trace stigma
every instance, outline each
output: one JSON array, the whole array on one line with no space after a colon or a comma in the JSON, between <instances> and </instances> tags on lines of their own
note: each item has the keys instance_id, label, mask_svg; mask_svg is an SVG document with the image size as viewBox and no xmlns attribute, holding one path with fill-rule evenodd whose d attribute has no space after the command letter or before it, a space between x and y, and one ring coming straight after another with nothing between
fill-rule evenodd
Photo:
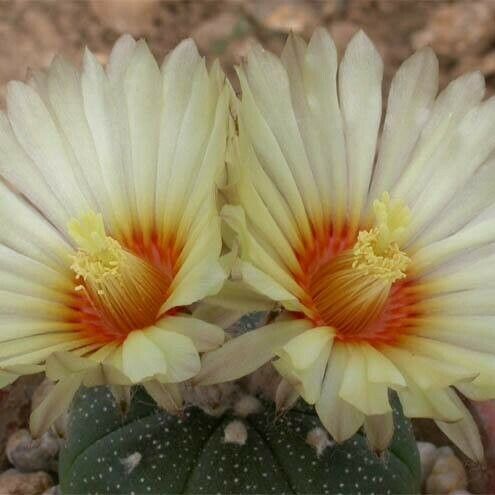
<instances>
[{"instance_id":1,"label":"stigma","mask_svg":"<svg viewBox=\"0 0 495 495\"><path fill-rule=\"evenodd\" d=\"M388 193L384 193L380 200L375 200L373 206L375 214L375 226L370 230L364 230L359 232L356 244L353 249L353 260L352 267L365 275L375 277L392 283L400 279L405 278L407 269L411 262L410 257L399 248L399 243L410 221L410 214L408 208L401 202L391 200Z\"/></svg>"}]
</instances>

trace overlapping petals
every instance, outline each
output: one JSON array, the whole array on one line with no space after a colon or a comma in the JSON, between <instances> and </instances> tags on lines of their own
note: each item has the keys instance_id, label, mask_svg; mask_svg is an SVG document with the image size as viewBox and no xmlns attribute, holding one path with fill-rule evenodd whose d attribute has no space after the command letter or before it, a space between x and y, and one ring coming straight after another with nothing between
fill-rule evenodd
<instances>
[{"instance_id":1,"label":"overlapping petals","mask_svg":"<svg viewBox=\"0 0 495 495\"><path fill-rule=\"evenodd\" d=\"M79 386L110 385L116 389L142 382L156 401L171 411L182 406L177 384L193 377L200 369L199 353L218 347L224 340L223 329L193 317L188 305L220 291L226 274L219 261L222 247L215 183L223 169L230 91L217 63L209 71L192 41L186 40L169 54L160 69L145 43L124 35L116 44L104 69L89 50L85 51L82 72L58 57L46 72L35 73L29 83L13 82L8 85L7 112L0 117L0 172L4 181L0 185L0 313L0 387L12 382L17 376L46 369L47 377L57 381L54 391L33 414L31 424L36 435L44 431L69 404Z\"/></svg>"},{"instance_id":2,"label":"overlapping petals","mask_svg":"<svg viewBox=\"0 0 495 495\"><path fill-rule=\"evenodd\" d=\"M438 94L438 62L430 48L417 52L402 64L392 82L382 129L382 58L362 31L351 40L339 65L334 43L325 31L318 29L308 43L291 35L280 59L256 46L239 71L242 93L238 107L238 133L232 137L230 154L236 179L226 193L230 203L221 211L228 228L227 240L240 257L232 268L232 277L288 310L288 319L244 335L207 355L197 380L202 384L234 379L275 357L274 365L307 402L314 404L323 423L338 441L346 440L363 425L373 443L391 437L389 390L396 390L407 416L432 418L472 459L483 458L478 431L458 392L472 399L495 398L495 334L493 330L494 245L495 99L484 100L484 80L478 72L467 74L454 81ZM250 350L253 367L245 365ZM299 328L296 336L283 329Z\"/></svg>"}]
</instances>

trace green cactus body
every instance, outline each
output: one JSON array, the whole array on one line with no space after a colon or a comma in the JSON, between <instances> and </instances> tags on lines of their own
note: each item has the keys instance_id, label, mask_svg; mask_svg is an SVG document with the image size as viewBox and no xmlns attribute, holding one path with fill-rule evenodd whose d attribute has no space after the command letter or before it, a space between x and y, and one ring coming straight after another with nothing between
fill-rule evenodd
<instances>
[{"instance_id":1,"label":"green cactus body","mask_svg":"<svg viewBox=\"0 0 495 495\"><path fill-rule=\"evenodd\" d=\"M134 395L130 412L124 417L119 413L109 392L103 388L84 390L75 400L70 420L69 437L60 459L60 482L64 494L180 494L184 493L259 494L263 493L374 494L405 494L418 493L420 475L419 458L409 422L396 410L396 433L390 449L379 458L369 450L364 437L360 433L340 446L328 441L317 418L311 410L299 407L277 418L269 404L260 413L241 418L225 415L219 418L210 416L195 408L188 409L181 419L156 409L151 399L140 390ZM323 433L325 441L317 448L307 440L312 432Z\"/></svg>"}]
</instances>

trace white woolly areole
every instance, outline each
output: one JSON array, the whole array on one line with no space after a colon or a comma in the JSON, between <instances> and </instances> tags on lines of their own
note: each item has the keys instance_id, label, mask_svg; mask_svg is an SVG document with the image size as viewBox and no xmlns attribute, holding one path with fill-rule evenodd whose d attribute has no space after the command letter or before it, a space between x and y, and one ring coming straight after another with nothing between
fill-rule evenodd
<instances>
[{"instance_id":1,"label":"white woolly areole","mask_svg":"<svg viewBox=\"0 0 495 495\"><path fill-rule=\"evenodd\" d=\"M330 440L327 432L323 428L319 427L315 427L315 428L309 431L306 438L306 443L315 449L318 457L320 457L327 447L331 447L335 443Z\"/></svg>"},{"instance_id":2,"label":"white woolly areole","mask_svg":"<svg viewBox=\"0 0 495 495\"><path fill-rule=\"evenodd\" d=\"M240 420L235 420L226 425L224 432L224 443L233 443L241 446L246 443L248 434L245 426Z\"/></svg>"},{"instance_id":3,"label":"white woolly areole","mask_svg":"<svg viewBox=\"0 0 495 495\"><path fill-rule=\"evenodd\" d=\"M134 452L134 453L125 458L121 459L120 461L123 466L124 466L126 474L130 474L139 464L140 463L142 458L142 454L138 452Z\"/></svg>"},{"instance_id":4,"label":"white woolly areole","mask_svg":"<svg viewBox=\"0 0 495 495\"><path fill-rule=\"evenodd\" d=\"M261 409L261 403L256 397L249 395L243 395L234 405L234 410L235 414L241 417L246 417L252 414L258 413Z\"/></svg>"}]
</instances>

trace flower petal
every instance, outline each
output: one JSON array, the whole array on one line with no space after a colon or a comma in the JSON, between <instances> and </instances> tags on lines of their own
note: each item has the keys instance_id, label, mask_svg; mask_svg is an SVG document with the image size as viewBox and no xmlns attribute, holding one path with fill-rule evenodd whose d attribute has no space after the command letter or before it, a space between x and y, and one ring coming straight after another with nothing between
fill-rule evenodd
<instances>
[{"instance_id":1,"label":"flower petal","mask_svg":"<svg viewBox=\"0 0 495 495\"><path fill-rule=\"evenodd\" d=\"M337 442L342 442L346 440L356 433L363 423L364 419L364 414L347 402L340 398L339 393L348 364L349 359L345 345L339 344L334 344L328 363L320 396L315 405L316 410L320 419L326 428Z\"/></svg>"},{"instance_id":2,"label":"flower petal","mask_svg":"<svg viewBox=\"0 0 495 495\"><path fill-rule=\"evenodd\" d=\"M292 364L296 369L305 369L310 367L318 358L322 350L326 346L331 347L331 343L334 333L334 329L329 327L324 327L320 328L312 328L292 339L282 348L283 354L287 356Z\"/></svg>"},{"instance_id":3,"label":"flower petal","mask_svg":"<svg viewBox=\"0 0 495 495\"><path fill-rule=\"evenodd\" d=\"M382 415L392 410L388 398L388 386L384 384L374 383L369 380L367 373L366 359L359 347L351 344L347 346L349 355L349 360L343 376L339 393L339 397L355 407L365 415Z\"/></svg>"},{"instance_id":4,"label":"flower petal","mask_svg":"<svg viewBox=\"0 0 495 495\"><path fill-rule=\"evenodd\" d=\"M393 414L391 411L381 415L376 415L366 416L364 423L364 430L370 447L376 452L380 453L386 450L393 438L394 430L394 423Z\"/></svg>"},{"instance_id":5,"label":"flower petal","mask_svg":"<svg viewBox=\"0 0 495 495\"><path fill-rule=\"evenodd\" d=\"M163 384L156 380L153 380L142 383L147 392L156 403L160 407L171 414L179 414L182 408L183 401L179 391L175 384Z\"/></svg>"},{"instance_id":6,"label":"flower petal","mask_svg":"<svg viewBox=\"0 0 495 495\"><path fill-rule=\"evenodd\" d=\"M145 239L149 239L154 222L155 198L155 191L157 172L158 141L160 116L162 107L162 81L159 68L146 43L142 40L137 42L127 67L123 81L125 102L127 109L129 144L131 154L130 189L135 197L139 227Z\"/></svg>"},{"instance_id":7,"label":"flower petal","mask_svg":"<svg viewBox=\"0 0 495 495\"><path fill-rule=\"evenodd\" d=\"M17 139L50 186L53 194L69 211L72 216L77 216L78 212L85 211L94 206L86 196L87 192L80 187L84 184L77 166L67 152L57 127L44 103L34 89L20 82L15 81L9 83L7 93L8 116Z\"/></svg>"},{"instance_id":8,"label":"flower petal","mask_svg":"<svg viewBox=\"0 0 495 495\"><path fill-rule=\"evenodd\" d=\"M388 97L387 112L380 141L377 161L373 176L369 197L371 201L375 198L380 197L383 192L390 191L408 163L408 159L429 116L434 99L438 90L438 61L433 51L428 47L415 53L402 64L396 73L392 81Z\"/></svg>"},{"instance_id":9,"label":"flower petal","mask_svg":"<svg viewBox=\"0 0 495 495\"><path fill-rule=\"evenodd\" d=\"M276 323L251 331L229 341L222 347L203 356L202 363L202 369L194 381L200 385L205 385L234 380L254 371L267 362L274 356L277 350L282 348L288 341L311 327L311 323L305 320L296 320Z\"/></svg>"},{"instance_id":10,"label":"flower petal","mask_svg":"<svg viewBox=\"0 0 495 495\"><path fill-rule=\"evenodd\" d=\"M346 145L349 186L350 221L352 228L357 228L362 209L366 203L372 172L382 109L381 85L383 72L383 63L379 54L369 39L363 32L359 31L352 39L348 45L339 69L339 93L344 126Z\"/></svg>"},{"instance_id":11,"label":"flower petal","mask_svg":"<svg viewBox=\"0 0 495 495\"><path fill-rule=\"evenodd\" d=\"M158 321L156 326L170 332L182 335L188 338L193 342L195 347L198 352L210 351L218 347L223 343L225 338L223 329L215 325L213 325L199 319L187 316L169 316Z\"/></svg>"},{"instance_id":12,"label":"flower petal","mask_svg":"<svg viewBox=\"0 0 495 495\"><path fill-rule=\"evenodd\" d=\"M201 366L198 351L190 338L174 331L167 331L160 327L151 327L145 331L146 337L150 339L161 351L166 364L166 373L160 372L161 374L165 374L168 382L176 383L187 380L197 374ZM147 359L147 356L143 354L143 359Z\"/></svg>"},{"instance_id":13,"label":"flower petal","mask_svg":"<svg viewBox=\"0 0 495 495\"><path fill-rule=\"evenodd\" d=\"M394 197L400 197L408 204L413 203L435 169L431 163L432 157L441 145L447 142L453 131L464 116L482 100L485 90L485 84L482 75L478 72L473 72L464 75L453 81L441 92L434 104L427 122L424 126L417 144L414 149L408 165L393 189L390 193Z\"/></svg>"},{"instance_id":14,"label":"flower petal","mask_svg":"<svg viewBox=\"0 0 495 495\"><path fill-rule=\"evenodd\" d=\"M19 376L19 375L2 371L0 371L0 389L1 389L13 383Z\"/></svg>"},{"instance_id":15,"label":"flower petal","mask_svg":"<svg viewBox=\"0 0 495 495\"><path fill-rule=\"evenodd\" d=\"M74 374L64 379L60 380L49 394L32 413L30 419L30 428L32 433L35 438L40 437L69 407L75 394L82 383L82 375L78 374Z\"/></svg>"},{"instance_id":16,"label":"flower petal","mask_svg":"<svg viewBox=\"0 0 495 495\"><path fill-rule=\"evenodd\" d=\"M467 456L476 462L482 463L484 460L484 451L483 446L478 428L470 412L462 402L454 391L449 391L450 398L463 413L463 418L459 421L453 423L449 422L435 421L437 425L448 438Z\"/></svg>"},{"instance_id":17,"label":"flower petal","mask_svg":"<svg viewBox=\"0 0 495 495\"><path fill-rule=\"evenodd\" d=\"M279 372L294 388L303 398L308 404L313 404L319 399L323 380L329 357L333 340L333 338L325 340L318 355L307 367L301 368L295 367L292 355L284 351L279 351L280 359L273 362L273 365ZM299 339L297 337L288 343ZM309 332L316 331L316 330L309 330ZM300 342L301 346L305 343ZM289 345L287 344L284 349Z\"/></svg>"},{"instance_id":18,"label":"flower petal","mask_svg":"<svg viewBox=\"0 0 495 495\"><path fill-rule=\"evenodd\" d=\"M131 379L133 383L139 383L147 379L153 378L157 375L161 374L166 375L168 367L163 353L159 346L153 342L149 336L142 330L135 330L128 335L125 340L122 347L122 368L125 374Z\"/></svg>"}]
</instances>

